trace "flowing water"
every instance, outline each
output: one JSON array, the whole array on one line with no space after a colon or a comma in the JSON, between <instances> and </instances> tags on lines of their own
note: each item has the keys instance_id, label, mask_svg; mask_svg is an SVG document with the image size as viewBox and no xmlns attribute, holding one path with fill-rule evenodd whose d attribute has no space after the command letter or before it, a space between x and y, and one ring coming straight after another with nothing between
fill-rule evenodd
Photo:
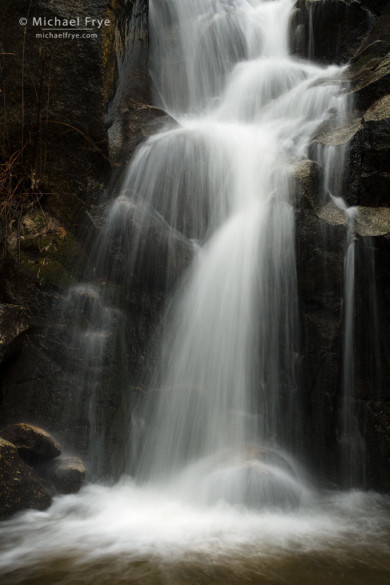
<instances>
[{"instance_id":1,"label":"flowing water","mask_svg":"<svg viewBox=\"0 0 390 585\"><path fill-rule=\"evenodd\" d=\"M58 498L47 512L28 512L0 526L2 583L40 584L94 583L206 584L229 583L324 585L329 583L386 585L390 579L389 502L385 497L360 492L330 493L314 488L298 460L303 432L296 378L299 349L297 283L295 255L295 169L306 157L313 133L331 113L341 122L348 113L348 101L340 92L340 67L321 67L289 55L289 28L294 4L292 0L151 0L152 76L157 101L173 118L159 133L149 138L138 150L128 170L119 196L111 205L97 246L96 266L106 280L119 280L128 292L138 278L169 289L180 273L182 277L164 317L159 352L149 383L150 402L135 411L128 460L129 475L113 486L89 485L78 495ZM85 356L104 354L108 334L121 315L105 308L83 334ZM352 338L354 248L351 236L345 263L346 276L344 326L347 338ZM325 193L341 180L331 151L318 155L325 170ZM345 409L349 400L353 357L344 347ZM78 287L70 296L93 297L96 308L102 301L96 288ZM93 397L98 395L99 368L94 364ZM347 434L353 430L347 414L342 429ZM109 255L116 248L116 263ZM161 255L155 260L155 246Z\"/></svg>"}]
</instances>

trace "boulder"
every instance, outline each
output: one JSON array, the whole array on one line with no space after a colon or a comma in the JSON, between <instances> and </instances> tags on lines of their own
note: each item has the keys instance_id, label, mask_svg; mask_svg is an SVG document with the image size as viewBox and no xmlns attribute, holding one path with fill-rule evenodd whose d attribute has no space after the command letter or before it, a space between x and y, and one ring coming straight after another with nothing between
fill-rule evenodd
<instances>
[{"instance_id":1,"label":"boulder","mask_svg":"<svg viewBox=\"0 0 390 585\"><path fill-rule=\"evenodd\" d=\"M138 146L149 136L159 131L163 125L168 123L175 124L174 120L165 112L157 107L132 100L128 100L126 104L122 105L115 120L113 122L108 131L110 154L111 158L121 164L130 160Z\"/></svg>"},{"instance_id":2,"label":"boulder","mask_svg":"<svg viewBox=\"0 0 390 585\"><path fill-rule=\"evenodd\" d=\"M43 510L49 507L51 502L51 497L35 475L32 469L22 460L16 447L12 444L4 439L0 438L0 518L7 518L15 513L27 509L32 508Z\"/></svg>"},{"instance_id":3,"label":"boulder","mask_svg":"<svg viewBox=\"0 0 390 585\"><path fill-rule=\"evenodd\" d=\"M61 454L61 446L45 431L38 427L23 423L19 423L0 430L0 437L11 443L17 448L20 455L25 461L32 462L38 462L44 460L48 460L57 457Z\"/></svg>"},{"instance_id":4,"label":"boulder","mask_svg":"<svg viewBox=\"0 0 390 585\"><path fill-rule=\"evenodd\" d=\"M114 202L110 215L110 219L102 232L101 259L102 276L108 275L108 280L120 284L124 284L128 290L133 290L138 287L151 290L164 290L172 288L192 261L195 251L194 244L188 240L179 232L171 227L160 214L140 201L133 200L130 196L122 195Z\"/></svg>"},{"instance_id":5,"label":"boulder","mask_svg":"<svg viewBox=\"0 0 390 585\"><path fill-rule=\"evenodd\" d=\"M39 465L36 469L37 472L53 490L55 493L64 494L76 493L80 490L85 478L85 468L81 460L76 457L66 457L62 456Z\"/></svg>"},{"instance_id":6,"label":"boulder","mask_svg":"<svg viewBox=\"0 0 390 585\"><path fill-rule=\"evenodd\" d=\"M224 500L234 505L239 505L254 509L270 509L274 508L283 509L290 509L298 506L305 494L306 487L287 459L281 454L273 450L254 448L248 452L248 458L233 457L229 460L218 462L214 468L210 468L200 479L197 490L206 501L213 502Z\"/></svg>"}]
</instances>

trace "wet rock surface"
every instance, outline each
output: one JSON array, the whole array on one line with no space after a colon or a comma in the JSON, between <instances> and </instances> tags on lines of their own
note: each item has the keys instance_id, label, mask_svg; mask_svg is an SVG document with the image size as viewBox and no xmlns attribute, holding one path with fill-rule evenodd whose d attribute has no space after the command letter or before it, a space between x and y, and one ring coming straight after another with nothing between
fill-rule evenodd
<instances>
[{"instance_id":1,"label":"wet rock surface","mask_svg":"<svg viewBox=\"0 0 390 585\"><path fill-rule=\"evenodd\" d=\"M109 281L127 284L128 289L140 287L144 289L164 291L173 287L190 263L195 253L194 245L179 232L171 228L164 218L151 207L146 207L142 201L134 202L124 196L117 200L118 212L118 222L113 222L112 228L108 227L105 236L106 240L109 244L107 247L108 257L102 264L102 274L108 274ZM136 257L129 253L129 249L136 249Z\"/></svg>"},{"instance_id":2,"label":"wet rock surface","mask_svg":"<svg viewBox=\"0 0 390 585\"><path fill-rule=\"evenodd\" d=\"M40 464L36 469L37 472L45 481L55 493L64 494L76 493L80 490L85 478L85 468L81 460L76 457L64 457L62 456L48 462Z\"/></svg>"},{"instance_id":3,"label":"wet rock surface","mask_svg":"<svg viewBox=\"0 0 390 585\"><path fill-rule=\"evenodd\" d=\"M363 3L356 1L346 2L342 0L299 0L296 5L296 13L294 18L293 27L292 45L298 55L302 57L325 63L345 63L355 55L372 25L373 19L369 11Z\"/></svg>"},{"instance_id":4,"label":"wet rock surface","mask_svg":"<svg viewBox=\"0 0 390 585\"><path fill-rule=\"evenodd\" d=\"M0 519L6 518L17 512L30 508L35 508L41 510L47 509L51 502L51 498L49 494L35 475L33 471L21 458L16 447L12 443L0 438Z\"/></svg>"},{"instance_id":5,"label":"wet rock surface","mask_svg":"<svg viewBox=\"0 0 390 585\"><path fill-rule=\"evenodd\" d=\"M47 432L37 427L23 423L19 423L8 427L0 431L0 437L13 444L17 447L19 453L24 460L34 462L46 460L58 457L61 453L61 447Z\"/></svg>"},{"instance_id":6,"label":"wet rock surface","mask_svg":"<svg viewBox=\"0 0 390 585\"><path fill-rule=\"evenodd\" d=\"M75 493L79 491L84 481L85 475L85 468L80 458L60 456L61 448L54 438L42 429L23 423L19 423L0 430L0 519L6 518L16 513L30 508L43 510L50 506L53 495Z\"/></svg>"}]
</instances>

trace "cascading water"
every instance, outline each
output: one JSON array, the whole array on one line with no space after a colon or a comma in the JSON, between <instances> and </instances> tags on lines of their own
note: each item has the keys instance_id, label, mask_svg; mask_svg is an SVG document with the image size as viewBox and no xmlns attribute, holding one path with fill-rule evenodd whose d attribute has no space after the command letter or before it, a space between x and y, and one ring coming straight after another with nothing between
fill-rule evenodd
<instances>
[{"instance_id":1,"label":"cascading water","mask_svg":"<svg viewBox=\"0 0 390 585\"><path fill-rule=\"evenodd\" d=\"M296 375L299 352L299 336L295 242L295 168L306 156L314 132L332 111L339 120L345 116L346 98L340 95L339 67L321 67L293 58L288 50L293 0L154 0L150 2L152 69L156 100L172 117L171 122L137 149L118 198L111 204L96 249L95 275L107 282L119 282L128 295L142 277L162 289L170 289L179 275L183 275L163 320L160 349L148 386L150 400L135 409L128 469L135 479L125 478L114 487L88 485L80 495L59 498L47 512L31 512L8 522L0 536L5 553L0 557L0 572L12 583L182 583L283 583L287 577L291 584L336 582L342 563L348 563L345 584L386 581L389 550L380 538L390 530L381 497L359 493L323 495L308 487L298 464L302 432ZM95 326L82 333L103 354L107 337L98 337L99 321L109 336L113 317L105 306ZM93 297L95 308L103 300L96 287L80 288L70 295ZM329 170L328 150L317 157ZM351 314L345 313L345 329L351 328ZM369 572L361 559L369 560ZM92 383L96 395L97 376ZM86 342L86 356L92 345Z\"/></svg>"},{"instance_id":2,"label":"cascading water","mask_svg":"<svg viewBox=\"0 0 390 585\"><path fill-rule=\"evenodd\" d=\"M303 486L291 466L275 448L296 452L301 424L295 376L298 353L298 329L296 285L293 180L294 167L305 155L313 132L326 117L328 108L334 107L340 116L345 114L345 99L339 96L338 68L325 69L294 60L288 53L288 33L292 1L273 2L191 2L151 3L155 60L152 73L161 104L178 120L180 126L155 137L145 145L129 172L126 184L140 194L140 177L148 177L141 201L159 206L167 222L177 230L181 193L171 187L172 169L179 188L202 198L199 205L201 225L193 231L202 246L174 303L162 341L162 353L150 386L160 394L145 437L139 475L159 481L205 457L205 468L194 465L194 477L187 473L188 487L199 494L199 482L213 498L222 497L248 503L248 481L257 484L257 499L251 491L250 502L260 505L284 501L299 501ZM273 489L267 497L262 487L271 483ZM180 90L174 92L178 78ZM157 164L158 180L153 169ZM273 453L269 467L270 447Z\"/></svg>"}]
</instances>

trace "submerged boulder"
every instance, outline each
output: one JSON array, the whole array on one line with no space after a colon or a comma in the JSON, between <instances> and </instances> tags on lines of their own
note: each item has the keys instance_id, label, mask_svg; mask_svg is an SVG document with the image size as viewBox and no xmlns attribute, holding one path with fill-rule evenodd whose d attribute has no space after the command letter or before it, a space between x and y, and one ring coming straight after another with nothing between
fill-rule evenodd
<instances>
[{"instance_id":1,"label":"submerged boulder","mask_svg":"<svg viewBox=\"0 0 390 585\"><path fill-rule=\"evenodd\" d=\"M222 500L234 505L238 505L256 509L267 508L289 509L299 506L306 489L290 462L281 454L273 450L257 448L248 452L247 459L236 458L221 464L209 472L200 483L200 490L204 498L210 502Z\"/></svg>"},{"instance_id":2,"label":"submerged boulder","mask_svg":"<svg viewBox=\"0 0 390 585\"><path fill-rule=\"evenodd\" d=\"M85 479L85 468L81 460L76 457L60 457L41 464L37 467L37 472L48 484L56 493L65 494L75 493L79 491Z\"/></svg>"}]
</instances>

